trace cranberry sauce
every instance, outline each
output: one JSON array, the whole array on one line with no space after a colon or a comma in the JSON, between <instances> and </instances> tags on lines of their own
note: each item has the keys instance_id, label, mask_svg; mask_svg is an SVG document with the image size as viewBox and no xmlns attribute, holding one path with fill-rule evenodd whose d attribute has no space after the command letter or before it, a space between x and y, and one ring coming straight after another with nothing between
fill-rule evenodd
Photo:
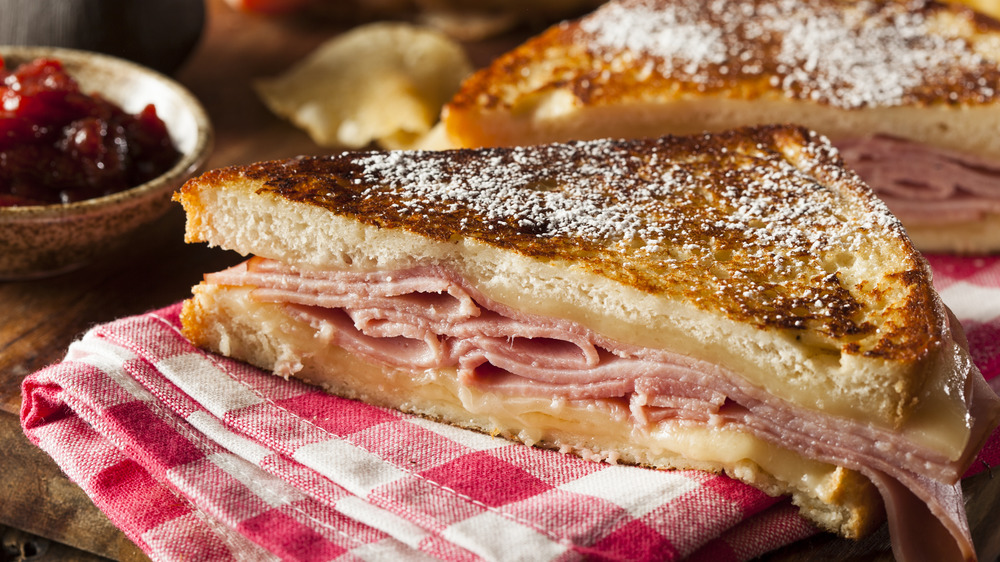
<instances>
[{"instance_id":1,"label":"cranberry sauce","mask_svg":"<svg viewBox=\"0 0 1000 562\"><path fill-rule=\"evenodd\" d=\"M180 154L169 137L166 127L151 103L135 116L97 94L86 95L58 60L37 59L10 70L0 61L0 206L55 204L83 200L117 192L139 185L162 174L178 161Z\"/></svg>"}]
</instances>

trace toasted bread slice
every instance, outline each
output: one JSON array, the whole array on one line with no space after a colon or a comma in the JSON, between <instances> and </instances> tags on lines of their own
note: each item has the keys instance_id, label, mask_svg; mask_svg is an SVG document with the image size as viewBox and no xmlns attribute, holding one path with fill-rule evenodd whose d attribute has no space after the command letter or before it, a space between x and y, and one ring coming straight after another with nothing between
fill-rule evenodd
<instances>
[{"instance_id":1,"label":"toasted bread slice","mask_svg":"<svg viewBox=\"0 0 1000 562\"><path fill-rule=\"evenodd\" d=\"M929 268L881 201L843 165L828 142L803 128L770 126L710 135L627 141L597 141L519 148L425 152L349 153L215 170L187 183L177 197L188 211L187 241L215 244L255 257L240 267L207 276L183 310L184 332L198 345L325 386L331 392L590 457L668 468L691 467L727 472L771 493L789 493L814 522L849 537L871 531L884 514L876 488L909 487L953 548L970 550L962 510L954 511L955 485L996 417L998 410L931 285Z\"/></svg>"},{"instance_id":2,"label":"toasted bread slice","mask_svg":"<svg viewBox=\"0 0 1000 562\"><path fill-rule=\"evenodd\" d=\"M996 0L945 0L952 3L966 5L980 12L988 15L994 18L1000 17L1000 3Z\"/></svg>"},{"instance_id":3,"label":"toasted bread slice","mask_svg":"<svg viewBox=\"0 0 1000 562\"><path fill-rule=\"evenodd\" d=\"M622 0L610 2L587 17L555 26L500 57L467 80L441 114L447 145L461 147L525 145L574 139L623 138L694 133L762 123L798 123L823 133L837 145L848 141L854 148L845 158L880 195L907 228L918 248L927 251L986 252L1000 250L1000 93L1000 23L960 5L925 2L830 0L733 0L713 3L694 0ZM916 144L923 154L901 153L884 138ZM936 168L911 169L915 162L933 161Z\"/></svg>"}]
</instances>

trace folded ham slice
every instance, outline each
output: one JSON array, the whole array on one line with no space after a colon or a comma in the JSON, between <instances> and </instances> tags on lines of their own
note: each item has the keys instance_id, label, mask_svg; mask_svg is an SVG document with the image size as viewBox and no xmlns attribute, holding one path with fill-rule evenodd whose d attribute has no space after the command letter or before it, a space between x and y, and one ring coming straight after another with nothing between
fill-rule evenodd
<instances>
[{"instance_id":1,"label":"folded ham slice","mask_svg":"<svg viewBox=\"0 0 1000 562\"><path fill-rule=\"evenodd\" d=\"M937 224L979 220L987 214L1000 214L1000 164L955 151L949 151L921 143L883 135L842 140L835 143L847 165L861 176L904 224L930 223Z\"/></svg>"},{"instance_id":2,"label":"folded ham slice","mask_svg":"<svg viewBox=\"0 0 1000 562\"><path fill-rule=\"evenodd\" d=\"M319 336L365 360L414 371L454 368L462 385L509 397L531 397L593 405L627 418L637 428L691 424L749 433L774 445L809 458L860 472L877 486L885 503L896 551L936 560L954 556L956 544L962 558L974 558L958 480L989 428L976 424L965 455L952 459L893 430L793 405L748 383L737 374L716 365L669 352L621 344L570 321L532 315L491 301L453 272L439 266L387 272L305 271L256 256L236 267L206 276L206 283L224 286L252 287L253 300L283 305L289 315L311 326ZM979 377L968 377L966 399L974 419L996 399ZM915 544L940 544L941 552L911 552Z\"/></svg>"}]
</instances>

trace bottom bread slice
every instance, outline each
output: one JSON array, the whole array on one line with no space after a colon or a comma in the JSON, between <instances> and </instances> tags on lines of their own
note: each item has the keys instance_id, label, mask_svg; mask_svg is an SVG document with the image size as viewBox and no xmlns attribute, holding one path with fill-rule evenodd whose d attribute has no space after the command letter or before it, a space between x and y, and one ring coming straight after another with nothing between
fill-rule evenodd
<instances>
[{"instance_id":1,"label":"bottom bread slice","mask_svg":"<svg viewBox=\"0 0 1000 562\"><path fill-rule=\"evenodd\" d=\"M666 421L637 424L626 406L612 400L580 401L499 395L462 384L455 368L407 370L387 366L357 356L329 342L308 323L289 313L285 305L257 301L250 296L251 288L204 284L196 286L193 297L185 302L182 314L185 335L196 345L244 361L280 376L291 376L319 386L332 394L410 413L457 426L599 461L633 464L659 469L695 469L726 474L772 495L789 495L805 516L821 528L853 539L872 531L885 518L881 496L870 480L856 471L810 459L731 427L684 424Z\"/></svg>"}]
</instances>

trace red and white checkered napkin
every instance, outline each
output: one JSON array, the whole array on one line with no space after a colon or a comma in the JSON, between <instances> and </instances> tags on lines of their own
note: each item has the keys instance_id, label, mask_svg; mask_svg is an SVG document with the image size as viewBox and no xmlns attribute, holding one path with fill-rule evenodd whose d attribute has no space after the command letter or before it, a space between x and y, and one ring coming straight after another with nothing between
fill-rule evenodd
<instances>
[{"instance_id":1,"label":"red and white checkered napkin","mask_svg":"<svg viewBox=\"0 0 1000 562\"><path fill-rule=\"evenodd\" d=\"M772 498L725 477L694 471L668 472L590 462L330 396L317 390L193 348L178 332L177 306L96 327L70 347L66 360L29 376L23 383L22 425L27 436L45 451L137 545L155 560L287 559L292 560L436 558L451 560L566 559L586 558L744 560L816 533L785 500ZM1000 261L934 259L942 289L969 325L977 361L992 377L1000 368ZM989 462L995 464L1000 452L995 438Z\"/></svg>"}]
</instances>

